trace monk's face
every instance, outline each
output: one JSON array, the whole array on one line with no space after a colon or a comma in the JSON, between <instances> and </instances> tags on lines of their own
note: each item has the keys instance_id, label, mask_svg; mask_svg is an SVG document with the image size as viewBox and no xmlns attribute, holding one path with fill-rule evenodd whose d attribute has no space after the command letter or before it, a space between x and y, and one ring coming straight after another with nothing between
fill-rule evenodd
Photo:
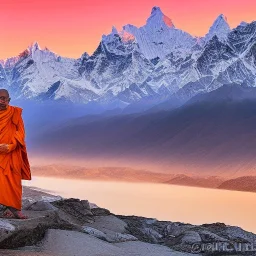
<instances>
[{"instance_id":1,"label":"monk's face","mask_svg":"<svg viewBox=\"0 0 256 256\"><path fill-rule=\"evenodd\" d=\"M4 91L1 91L0 89L0 110L4 110L7 109L8 104L9 106L10 99L8 94Z\"/></svg>"}]
</instances>

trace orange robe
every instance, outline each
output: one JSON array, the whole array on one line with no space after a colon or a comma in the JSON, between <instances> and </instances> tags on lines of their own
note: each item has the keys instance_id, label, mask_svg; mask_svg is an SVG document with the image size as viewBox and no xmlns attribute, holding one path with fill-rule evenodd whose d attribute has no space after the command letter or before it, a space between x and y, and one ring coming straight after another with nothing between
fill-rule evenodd
<instances>
[{"instance_id":1,"label":"orange robe","mask_svg":"<svg viewBox=\"0 0 256 256\"><path fill-rule=\"evenodd\" d=\"M28 159L25 141L25 132L24 125L22 117L22 108L8 105L7 109L0 111L0 144L9 144L8 153L0 153L0 204L13 207L21 211L22 201L22 185L21 180L31 180L31 176L30 165Z\"/></svg>"}]
</instances>

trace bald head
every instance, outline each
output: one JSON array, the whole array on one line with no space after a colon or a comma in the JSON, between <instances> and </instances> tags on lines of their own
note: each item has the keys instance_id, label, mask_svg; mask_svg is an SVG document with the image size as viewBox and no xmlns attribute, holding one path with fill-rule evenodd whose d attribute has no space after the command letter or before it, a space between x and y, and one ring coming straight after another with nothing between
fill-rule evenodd
<instances>
[{"instance_id":1,"label":"bald head","mask_svg":"<svg viewBox=\"0 0 256 256\"><path fill-rule=\"evenodd\" d=\"M5 89L0 89L0 93L1 95L3 94L7 95L5 96L9 98L10 97L9 92Z\"/></svg>"},{"instance_id":2,"label":"bald head","mask_svg":"<svg viewBox=\"0 0 256 256\"><path fill-rule=\"evenodd\" d=\"M2 88L1 90L0 88L0 110L6 110L8 105L9 105L10 100L9 95L9 94L8 90Z\"/></svg>"}]
</instances>

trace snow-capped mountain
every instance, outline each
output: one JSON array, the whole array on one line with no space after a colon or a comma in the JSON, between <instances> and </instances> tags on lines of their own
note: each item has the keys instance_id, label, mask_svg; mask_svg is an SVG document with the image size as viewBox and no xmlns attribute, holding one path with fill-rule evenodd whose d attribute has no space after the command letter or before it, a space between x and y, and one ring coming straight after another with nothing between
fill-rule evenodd
<instances>
[{"instance_id":1,"label":"snow-capped mountain","mask_svg":"<svg viewBox=\"0 0 256 256\"><path fill-rule=\"evenodd\" d=\"M181 30L176 29L171 19L170 19L165 15L163 13L159 7L153 7L150 17L148 18L145 26L138 28L132 25L127 25L123 27L123 30L128 32L135 36L137 42L139 46L141 51L147 59L153 59L157 57L164 58L168 54L172 52L175 53L184 53L182 54L190 53L192 48L197 44L197 40L193 37L187 33Z\"/></svg>"},{"instance_id":2,"label":"snow-capped mountain","mask_svg":"<svg viewBox=\"0 0 256 256\"><path fill-rule=\"evenodd\" d=\"M114 98L118 99L121 101L130 103L150 94L152 90L143 85L144 82L154 69L154 65L140 52L137 44L133 39L129 40L125 37L120 36L114 28L111 34L103 37L102 41L93 55L86 60L81 62L83 63L80 69L83 78L91 83L98 91L100 96L98 101L103 102L107 102Z\"/></svg>"},{"instance_id":3,"label":"snow-capped mountain","mask_svg":"<svg viewBox=\"0 0 256 256\"><path fill-rule=\"evenodd\" d=\"M221 42L226 42L228 35L229 34L231 30L229 25L227 21L227 18L222 14L218 16L218 17L214 22L212 26L211 26L209 31L204 38L206 42L207 42L213 38L216 35Z\"/></svg>"},{"instance_id":4,"label":"snow-capped mountain","mask_svg":"<svg viewBox=\"0 0 256 256\"><path fill-rule=\"evenodd\" d=\"M7 86L15 97L38 98L43 98L48 97L56 100L63 99L70 99L75 102L78 102L92 99L96 94L88 89L91 84L86 84L79 74L79 61L71 58L64 58L46 49L41 50L37 42L30 46L23 52L19 56L14 66L11 67L4 65L3 71L8 82Z\"/></svg>"},{"instance_id":5,"label":"snow-capped mountain","mask_svg":"<svg viewBox=\"0 0 256 256\"><path fill-rule=\"evenodd\" d=\"M224 14L218 17L204 38L198 39L175 27L172 21L163 13L159 7L154 7L145 25L139 28L132 25L125 25L120 32L114 26L110 34L102 36L102 40L94 53L90 57L85 51L79 59L66 58L52 52L48 49L41 49L37 43L32 44L18 56L0 62L0 86L10 89L13 98L26 98L42 100L61 100L79 103L97 102L101 104L111 104L122 107L142 99L148 99L159 102L174 96L186 100L199 93L212 91L220 87L224 84L243 84L256 87L256 22L248 23L243 22L236 28L231 31Z\"/></svg>"}]
</instances>

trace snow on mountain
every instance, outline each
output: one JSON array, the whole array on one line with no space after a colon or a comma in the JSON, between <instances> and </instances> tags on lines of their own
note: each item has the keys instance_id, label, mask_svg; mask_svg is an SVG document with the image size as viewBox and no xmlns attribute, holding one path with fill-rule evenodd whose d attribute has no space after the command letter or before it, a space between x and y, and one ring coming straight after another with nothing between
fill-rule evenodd
<instances>
[{"instance_id":1,"label":"snow on mountain","mask_svg":"<svg viewBox=\"0 0 256 256\"><path fill-rule=\"evenodd\" d=\"M0 64L0 87L5 88L7 83L8 83L6 72L2 64Z\"/></svg>"},{"instance_id":2,"label":"snow on mountain","mask_svg":"<svg viewBox=\"0 0 256 256\"><path fill-rule=\"evenodd\" d=\"M0 64L5 68L11 68L18 62L19 58L18 56L16 57L7 58L6 60L0 60Z\"/></svg>"},{"instance_id":3,"label":"snow on mountain","mask_svg":"<svg viewBox=\"0 0 256 256\"><path fill-rule=\"evenodd\" d=\"M246 22L242 21L240 24L240 26L247 26L249 24Z\"/></svg>"},{"instance_id":4,"label":"snow on mountain","mask_svg":"<svg viewBox=\"0 0 256 256\"><path fill-rule=\"evenodd\" d=\"M227 21L227 18L222 14L220 15L219 15L210 28L209 32L206 35L204 39L207 42L213 38L216 35L220 41L225 42L229 33L231 30L229 25Z\"/></svg>"},{"instance_id":5,"label":"snow on mountain","mask_svg":"<svg viewBox=\"0 0 256 256\"><path fill-rule=\"evenodd\" d=\"M163 13L160 8L155 6L155 7L152 8L151 14L149 18L148 17L146 26L154 30L158 30L159 28L167 26L171 28L175 28L174 24L173 24L172 20L165 15Z\"/></svg>"},{"instance_id":6,"label":"snow on mountain","mask_svg":"<svg viewBox=\"0 0 256 256\"><path fill-rule=\"evenodd\" d=\"M113 31L109 36L104 36L102 41L93 55L89 57L80 70L83 71L83 77L96 88L100 91L101 96L98 100L102 102L109 101L111 98L116 97L125 102L135 101L143 96L143 94L140 90L136 90L133 85L144 82L154 68L154 65L139 52L137 44L132 41L122 41L122 38L117 34L114 33L117 31Z\"/></svg>"},{"instance_id":7,"label":"snow on mountain","mask_svg":"<svg viewBox=\"0 0 256 256\"><path fill-rule=\"evenodd\" d=\"M178 92L178 96L186 99L190 98L199 93L209 92L218 88L225 84L243 84L252 87L256 87L256 46L255 48L256 40L256 22L253 22L245 26L239 26L231 31L228 35L226 43L220 41L216 35L206 44L199 58L196 60L194 68L197 72L199 78L195 81L192 81L184 85Z\"/></svg>"},{"instance_id":8,"label":"snow on mountain","mask_svg":"<svg viewBox=\"0 0 256 256\"><path fill-rule=\"evenodd\" d=\"M7 87L8 83L9 85L11 80L12 79L11 74L12 71L18 61L19 61L20 57L18 56L14 57L8 58L4 60L0 60L0 87L4 88Z\"/></svg>"},{"instance_id":9,"label":"snow on mountain","mask_svg":"<svg viewBox=\"0 0 256 256\"><path fill-rule=\"evenodd\" d=\"M138 47L137 44L136 44L133 36L129 33L124 31L118 32L116 28L114 27L113 26L112 31L109 35L103 35L102 38L102 44L106 47L108 51L113 52L113 53L122 55L123 54L132 52L136 47L138 51Z\"/></svg>"},{"instance_id":10,"label":"snow on mountain","mask_svg":"<svg viewBox=\"0 0 256 256\"><path fill-rule=\"evenodd\" d=\"M78 72L79 63L76 59L62 57L52 52L47 49L41 50L37 42L36 42L30 46L20 55L18 60L13 69L9 73L8 86L13 93L18 98L22 97L31 98L38 98L42 97L46 94L53 99L68 99L77 102L87 102L86 99L95 97L96 93L90 90L90 85L87 85ZM58 88L55 84L59 84ZM52 95L48 95L51 91Z\"/></svg>"},{"instance_id":11,"label":"snow on mountain","mask_svg":"<svg viewBox=\"0 0 256 256\"><path fill-rule=\"evenodd\" d=\"M171 96L186 100L199 93L212 91L220 87L224 84L245 84L249 86L256 86L256 22L241 24L231 31L225 17L221 15L217 18L205 38L194 37L176 28L171 20L163 14L159 7L153 7L151 14L144 26L139 28L128 24L120 31L113 27L111 33L103 36L99 46L91 56L84 52L79 59L75 59L62 57L46 48L42 50L36 41L18 56L0 62L0 86L10 89L13 98L28 98L42 100L54 100L69 101L80 103L96 102L102 104L111 104L115 106L122 106L145 99L159 102Z\"/></svg>"},{"instance_id":12,"label":"snow on mountain","mask_svg":"<svg viewBox=\"0 0 256 256\"><path fill-rule=\"evenodd\" d=\"M181 30L175 28L171 20L165 15L163 13L159 7L153 7L151 14L147 21L146 25L139 28L135 26L131 25L124 25L123 30L133 35L137 42L141 51L147 59L153 59L157 57L164 58L167 54L174 53L187 53L191 52L192 47L197 44L196 39L187 33Z\"/></svg>"}]
</instances>

